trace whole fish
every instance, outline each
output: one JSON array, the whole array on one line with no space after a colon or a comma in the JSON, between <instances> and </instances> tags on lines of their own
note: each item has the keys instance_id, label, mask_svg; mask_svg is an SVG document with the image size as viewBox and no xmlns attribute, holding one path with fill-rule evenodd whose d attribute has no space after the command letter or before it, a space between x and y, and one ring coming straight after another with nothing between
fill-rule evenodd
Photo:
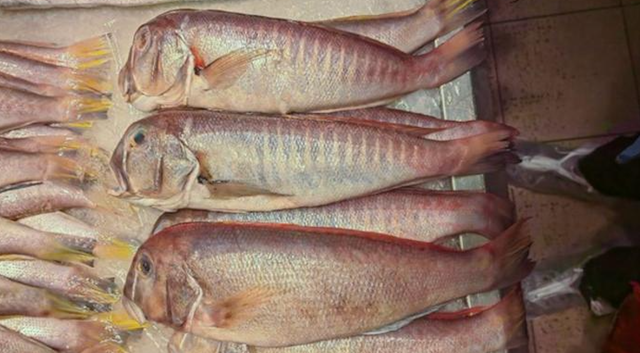
<instances>
[{"instance_id":1,"label":"whole fish","mask_svg":"<svg viewBox=\"0 0 640 353\"><path fill-rule=\"evenodd\" d=\"M374 108L339 111L321 115L328 118L337 117L342 119L347 118L351 118L390 124L405 125L410 131L410 126L434 130L426 133L423 137L432 140L445 141L469 137L491 132L511 130L515 134L519 133L514 129L501 123L482 120L458 121L440 119L426 115L400 110L383 107L374 107ZM314 115L300 114L301 117L310 116Z\"/></svg>"},{"instance_id":2,"label":"whole fish","mask_svg":"<svg viewBox=\"0 0 640 353\"><path fill-rule=\"evenodd\" d=\"M25 285L0 277L0 316L29 316L46 317L69 318L85 318L92 314L89 310L61 296L52 293L46 290Z\"/></svg>"},{"instance_id":3,"label":"whole fish","mask_svg":"<svg viewBox=\"0 0 640 353\"><path fill-rule=\"evenodd\" d=\"M520 222L486 245L469 251L457 251L431 244L406 240L378 234L344 230L309 228L287 225L250 225L218 223L189 223L168 228L148 239L139 250L130 269L124 291L127 300L125 305L131 315L142 321L146 318L172 327L180 331L212 339L268 347L288 346L353 336L381 328L440 304L470 294L504 287L519 281L529 273L533 265L528 256L531 239L520 231Z\"/></svg>"},{"instance_id":4,"label":"whole fish","mask_svg":"<svg viewBox=\"0 0 640 353\"><path fill-rule=\"evenodd\" d=\"M106 97L95 96L77 96L73 95L61 97L46 97L23 91L0 87L0 131L39 123L61 123L88 120L106 119L108 110L112 102Z\"/></svg>"},{"instance_id":5,"label":"whole fish","mask_svg":"<svg viewBox=\"0 0 640 353\"><path fill-rule=\"evenodd\" d=\"M191 222L228 222L293 224L308 227L327 227L367 231L385 234L426 242L431 242L447 237L467 233L477 233L489 238L495 238L515 222L514 207L507 201L488 193L460 192L434 192L418 190L406 190L402 189L381 194L354 199L319 207L304 208L271 212L225 213L190 210L181 210L175 213L166 213L160 217L154 228L154 234L172 225Z\"/></svg>"},{"instance_id":6,"label":"whole fish","mask_svg":"<svg viewBox=\"0 0 640 353\"><path fill-rule=\"evenodd\" d=\"M14 220L43 213L47 213L77 207L92 208L97 207L84 193L80 188L73 186L55 182L45 181L46 182L22 185L0 192L0 217Z\"/></svg>"},{"instance_id":7,"label":"whole fish","mask_svg":"<svg viewBox=\"0 0 640 353\"><path fill-rule=\"evenodd\" d=\"M75 68L55 65L51 64L8 52L0 51L0 72L6 76L12 76L32 83L53 86L70 91L101 93L109 93L111 90L111 84L109 79L110 67L110 59L102 59L86 64L80 64Z\"/></svg>"},{"instance_id":8,"label":"whole fish","mask_svg":"<svg viewBox=\"0 0 640 353\"><path fill-rule=\"evenodd\" d=\"M88 238L82 238L61 234L51 233L33 229L19 223L2 218L0 218L0 254L5 255L26 255L37 258L47 260L71 262L74 261L85 262L93 259L92 253L96 245L96 241Z\"/></svg>"},{"instance_id":9,"label":"whole fish","mask_svg":"<svg viewBox=\"0 0 640 353\"><path fill-rule=\"evenodd\" d=\"M415 321L395 332L376 335L365 335L335 340L324 341L312 344L278 348L249 347L244 345L207 340L191 335L172 345L173 352L203 353L207 352L230 353L342 353L364 352L387 353L410 352L437 353L486 353L518 347L526 343L526 329L524 305L520 291L513 291L495 305L488 307L476 307L457 312L443 313L436 313Z\"/></svg>"},{"instance_id":10,"label":"whole fish","mask_svg":"<svg viewBox=\"0 0 640 353\"><path fill-rule=\"evenodd\" d=\"M57 294L74 300L87 301L100 304L111 304L117 301L118 297L117 289L111 281L99 278L88 267L77 264L60 264L36 259L24 256L0 256L0 275L16 282L31 286L43 288Z\"/></svg>"},{"instance_id":11,"label":"whole fish","mask_svg":"<svg viewBox=\"0 0 640 353\"><path fill-rule=\"evenodd\" d=\"M82 167L72 159L50 154L39 154L5 151L0 148L0 190L8 186L28 182L33 182L57 179L78 180L82 180L84 174Z\"/></svg>"},{"instance_id":12,"label":"whole fish","mask_svg":"<svg viewBox=\"0 0 640 353\"><path fill-rule=\"evenodd\" d=\"M35 42L29 42L0 40L0 52L6 52L14 54L34 60L54 65L78 69L88 68L102 65L111 60L111 33L99 36L90 38L68 46L59 46L51 43Z\"/></svg>"},{"instance_id":13,"label":"whole fish","mask_svg":"<svg viewBox=\"0 0 640 353\"><path fill-rule=\"evenodd\" d=\"M474 0L429 0L423 5L415 9L395 13L367 16L354 16L316 22L318 24L370 38L389 45L407 53L411 53L429 44L437 38L459 28L483 15L485 11L480 4Z\"/></svg>"},{"instance_id":14,"label":"whole fish","mask_svg":"<svg viewBox=\"0 0 640 353\"><path fill-rule=\"evenodd\" d=\"M23 353L27 352L34 353L56 353L55 351L40 343L16 332L0 326L0 350L4 353Z\"/></svg>"},{"instance_id":15,"label":"whole fish","mask_svg":"<svg viewBox=\"0 0 640 353\"><path fill-rule=\"evenodd\" d=\"M122 341L122 333L129 329L138 329L141 327L128 318L125 323L119 322L115 323L95 320L62 320L54 318L24 317L16 317L14 318L0 319L0 325L16 331L57 350L70 353L79 353L107 341ZM109 317L102 314L99 317ZM124 331L120 326L125 325Z\"/></svg>"},{"instance_id":16,"label":"whole fish","mask_svg":"<svg viewBox=\"0 0 640 353\"><path fill-rule=\"evenodd\" d=\"M488 133L464 139L442 142L422 139L420 131L410 130L417 135L395 131L393 125L372 126L323 118L317 119L202 111L168 111L140 120L130 126L113 154L111 164L120 182L120 195L138 203L166 210L189 208L217 211L264 211L322 205L452 175L481 173L498 169L509 162L507 150L514 132L510 129Z\"/></svg>"},{"instance_id":17,"label":"whole fish","mask_svg":"<svg viewBox=\"0 0 640 353\"><path fill-rule=\"evenodd\" d=\"M338 110L385 104L415 90L437 87L461 75L483 60L485 54L482 46L483 36L479 24L470 25L441 46L424 55L413 56L374 40L320 25L301 22L217 11L176 10L161 15L140 27L136 33L127 63L120 73L119 84L126 100L142 110L153 110L161 107L188 106L231 111L279 113Z\"/></svg>"},{"instance_id":18,"label":"whole fish","mask_svg":"<svg viewBox=\"0 0 640 353\"><path fill-rule=\"evenodd\" d=\"M68 94L66 90L62 88L50 85L33 83L19 78L4 74L0 73L0 87L14 89L28 92L44 96L49 96L53 97L58 96L63 96Z\"/></svg>"}]
</instances>

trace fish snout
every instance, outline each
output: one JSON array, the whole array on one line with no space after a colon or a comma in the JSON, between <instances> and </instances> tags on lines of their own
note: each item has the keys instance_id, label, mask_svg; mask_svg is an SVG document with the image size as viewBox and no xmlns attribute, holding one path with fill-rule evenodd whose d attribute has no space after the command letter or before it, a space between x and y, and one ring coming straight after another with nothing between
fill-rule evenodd
<instances>
[{"instance_id":1,"label":"fish snout","mask_svg":"<svg viewBox=\"0 0 640 353\"><path fill-rule=\"evenodd\" d=\"M135 320L141 325L146 323L146 317L143 311L135 302L131 300L126 296L122 300L123 306L127 313Z\"/></svg>"},{"instance_id":2,"label":"fish snout","mask_svg":"<svg viewBox=\"0 0 640 353\"><path fill-rule=\"evenodd\" d=\"M125 102L130 103L134 98L134 96L137 92L133 79L131 71L127 63L121 70L119 74L118 81L118 85L122 94L124 98Z\"/></svg>"}]
</instances>

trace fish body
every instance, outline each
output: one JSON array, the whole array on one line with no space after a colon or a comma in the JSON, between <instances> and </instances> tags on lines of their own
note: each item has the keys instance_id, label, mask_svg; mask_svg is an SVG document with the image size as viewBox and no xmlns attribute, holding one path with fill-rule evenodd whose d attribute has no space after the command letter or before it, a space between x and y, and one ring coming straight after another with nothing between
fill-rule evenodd
<instances>
[{"instance_id":1,"label":"fish body","mask_svg":"<svg viewBox=\"0 0 640 353\"><path fill-rule=\"evenodd\" d=\"M60 264L36 259L24 256L1 256L0 261L0 275L14 281L27 285L46 289L56 294L75 300L81 300L101 304L111 304L117 300L117 291L114 285L110 281L99 278L88 267L77 264Z\"/></svg>"},{"instance_id":2,"label":"fish body","mask_svg":"<svg viewBox=\"0 0 640 353\"><path fill-rule=\"evenodd\" d=\"M34 353L56 353L54 350L44 345L25 336L6 328L0 326L0 350L4 353L23 353L27 352Z\"/></svg>"},{"instance_id":3,"label":"fish body","mask_svg":"<svg viewBox=\"0 0 640 353\"><path fill-rule=\"evenodd\" d=\"M106 119L106 113L112 104L109 99L102 97L80 96L48 97L22 91L6 88L0 88L0 130L5 130L37 123L62 123L86 120Z\"/></svg>"},{"instance_id":4,"label":"fish body","mask_svg":"<svg viewBox=\"0 0 640 353\"><path fill-rule=\"evenodd\" d=\"M410 126L433 130L425 133L423 137L432 140L445 141L474 136L490 132L512 130L514 134L518 134L514 129L503 124L483 120L457 121L440 119L426 115L400 110L383 107L375 107L373 108L340 111L324 114L322 115L328 118L335 117L342 119L348 119L352 118L358 120L373 121L385 124L391 124L403 126ZM302 117L309 115L303 114L298 115Z\"/></svg>"},{"instance_id":5,"label":"fish body","mask_svg":"<svg viewBox=\"0 0 640 353\"><path fill-rule=\"evenodd\" d=\"M317 24L360 35L389 45L407 53L412 53L421 48L432 43L437 38L470 22L479 17L485 12L476 1L438 0L431 0L416 9L394 13L368 16L356 16L333 19L317 22Z\"/></svg>"},{"instance_id":6,"label":"fish body","mask_svg":"<svg viewBox=\"0 0 640 353\"><path fill-rule=\"evenodd\" d=\"M42 259L58 261L87 261L93 258L92 253L96 245L96 241L92 239L82 238L72 236L64 234L52 233L33 229L22 224L5 219L0 218L0 254L7 255L13 254L30 256Z\"/></svg>"},{"instance_id":7,"label":"fish body","mask_svg":"<svg viewBox=\"0 0 640 353\"><path fill-rule=\"evenodd\" d=\"M14 318L0 319L0 325L18 332L57 350L67 352L79 353L104 341L115 338L116 334L110 328L107 324L98 321L86 320L62 320L54 318L24 317L16 317Z\"/></svg>"},{"instance_id":8,"label":"fish body","mask_svg":"<svg viewBox=\"0 0 640 353\"><path fill-rule=\"evenodd\" d=\"M80 188L74 186L46 181L45 182L18 186L4 191L0 193L0 217L8 218L13 220L43 213L47 213L77 207L94 208L95 204L86 196Z\"/></svg>"},{"instance_id":9,"label":"fish body","mask_svg":"<svg viewBox=\"0 0 640 353\"><path fill-rule=\"evenodd\" d=\"M3 74L0 73L0 87L9 88L32 93L44 96L49 96L53 97L58 96L63 96L67 94L67 90L62 88L50 85L42 84L35 83L15 77Z\"/></svg>"},{"instance_id":10,"label":"fish body","mask_svg":"<svg viewBox=\"0 0 640 353\"><path fill-rule=\"evenodd\" d=\"M16 184L28 182L36 182L55 179L81 179L82 169L75 161L71 159L50 154L38 154L4 151L0 150L0 190L5 187Z\"/></svg>"},{"instance_id":11,"label":"fish body","mask_svg":"<svg viewBox=\"0 0 640 353\"><path fill-rule=\"evenodd\" d=\"M217 211L264 211L322 205L452 175L480 173L501 168L513 130L500 131L448 142L433 141L383 128L331 120L202 111L170 111L146 118L130 126L113 154L111 164L119 179L121 195L139 203L167 210L190 208Z\"/></svg>"},{"instance_id":12,"label":"fish body","mask_svg":"<svg viewBox=\"0 0 640 353\"><path fill-rule=\"evenodd\" d=\"M71 216L61 212L54 212L52 213L46 213L20 219L18 222L34 229L56 233L73 235L74 236L98 240L104 237L99 230Z\"/></svg>"},{"instance_id":13,"label":"fish body","mask_svg":"<svg viewBox=\"0 0 640 353\"><path fill-rule=\"evenodd\" d=\"M89 311L61 296L55 295L46 290L25 285L0 277L0 316L30 316L43 317L74 318L85 317L89 315Z\"/></svg>"},{"instance_id":14,"label":"fish body","mask_svg":"<svg viewBox=\"0 0 640 353\"><path fill-rule=\"evenodd\" d=\"M140 248L130 269L125 287L126 305L132 315L169 325L181 331L212 339L268 347L289 346L357 335L383 327L442 303L470 294L507 286L522 279L533 267L527 256L531 241L520 229L521 224L514 226L487 245L473 250L460 252L425 243L409 241L372 233L278 225L257 225L190 223L168 228L150 238Z\"/></svg>"},{"instance_id":15,"label":"fish body","mask_svg":"<svg viewBox=\"0 0 640 353\"><path fill-rule=\"evenodd\" d=\"M170 226L181 223L196 222L276 223L281 224L294 224L299 226L337 228L367 231L396 236L419 241L431 242L447 237L464 233L477 233L489 238L496 237L513 224L515 218L512 205L507 201L486 193L458 192L433 192L401 189L394 191L341 202L319 207L304 208L270 212L226 213L191 210L181 210L175 213L166 213L159 219L154 228L154 234Z\"/></svg>"},{"instance_id":16,"label":"fish body","mask_svg":"<svg viewBox=\"0 0 640 353\"><path fill-rule=\"evenodd\" d=\"M278 113L338 110L382 104L419 89L437 87L463 74L483 59L485 52L481 49L482 35L478 25L472 25L438 48L424 55L413 56L379 42L350 33L308 23L217 11L199 11L177 10L160 15L138 29L127 63L120 73L119 83L126 100L143 110L153 110L161 107L188 106L229 111Z\"/></svg>"},{"instance_id":17,"label":"fish body","mask_svg":"<svg viewBox=\"0 0 640 353\"><path fill-rule=\"evenodd\" d=\"M78 135L74 132L67 129L57 127L53 127L46 125L30 125L22 128L14 129L1 133L0 136L7 139L16 139L38 137L63 136L68 137L74 137Z\"/></svg>"}]
</instances>

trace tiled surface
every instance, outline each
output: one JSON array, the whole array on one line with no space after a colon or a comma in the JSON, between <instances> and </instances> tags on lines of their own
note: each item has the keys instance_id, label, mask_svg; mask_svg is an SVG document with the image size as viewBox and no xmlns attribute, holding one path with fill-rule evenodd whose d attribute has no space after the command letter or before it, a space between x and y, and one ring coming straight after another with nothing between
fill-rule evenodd
<instances>
[{"instance_id":1,"label":"tiled surface","mask_svg":"<svg viewBox=\"0 0 640 353\"><path fill-rule=\"evenodd\" d=\"M620 0L487 0L490 12L490 21L495 22L520 19L534 17L560 14L584 10L607 7L616 6L620 4ZM633 0L624 0L627 1L635 1Z\"/></svg>"},{"instance_id":2,"label":"tiled surface","mask_svg":"<svg viewBox=\"0 0 640 353\"><path fill-rule=\"evenodd\" d=\"M505 122L518 128L525 138L544 141L591 136L606 133L614 124L639 115L637 95L625 33L622 9L616 8L493 25L493 37L499 83Z\"/></svg>"},{"instance_id":3,"label":"tiled surface","mask_svg":"<svg viewBox=\"0 0 640 353\"><path fill-rule=\"evenodd\" d=\"M531 325L530 335L535 339L530 342L530 352L543 353L600 353L603 345L606 340L608 331L612 321L611 316L600 318L594 317L586 306L571 308L564 311L541 317L534 320Z\"/></svg>"},{"instance_id":4,"label":"tiled surface","mask_svg":"<svg viewBox=\"0 0 640 353\"><path fill-rule=\"evenodd\" d=\"M624 12L627 28L628 39L632 60L636 75L636 79L638 83L637 87L640 87L640 70L640 0L638 0L639 5L627 6L624 8Z\"/></svg>"}]
</instances>

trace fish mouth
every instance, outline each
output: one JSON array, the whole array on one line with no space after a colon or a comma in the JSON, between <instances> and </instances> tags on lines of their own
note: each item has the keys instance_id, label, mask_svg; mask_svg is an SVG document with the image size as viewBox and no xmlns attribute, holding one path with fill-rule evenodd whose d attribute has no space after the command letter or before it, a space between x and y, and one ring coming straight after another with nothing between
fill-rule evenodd
<instances>
[{"instance_id":1,"label":"fish mouth","mask_svg":"<svg viewBox=\"0 0 640 353\"><path fill-rule=\"evenodd\" d=\"M110 164L110 168L115 177L117 185L114 189L108 190L108 193L113 196L120 197L125 197L130 194L129 190L131 190L128 180L124 172L124 167L126 164L126 156L124 152L123 143L121 142L116 149L113 154L111 158Z\"/></svg>"},{"instance_id":2,"label":"fish mouth","mask_svg":"<svg viewBox=\"0 0 640 353\"><path fill-rule=\"evenodd\" d=\"M145 324L147 321L146 317L142 309L133 301L125 297L122 300L123 307L128 314L130 316L140 324Z\"/></svg>"}]
</instances>

